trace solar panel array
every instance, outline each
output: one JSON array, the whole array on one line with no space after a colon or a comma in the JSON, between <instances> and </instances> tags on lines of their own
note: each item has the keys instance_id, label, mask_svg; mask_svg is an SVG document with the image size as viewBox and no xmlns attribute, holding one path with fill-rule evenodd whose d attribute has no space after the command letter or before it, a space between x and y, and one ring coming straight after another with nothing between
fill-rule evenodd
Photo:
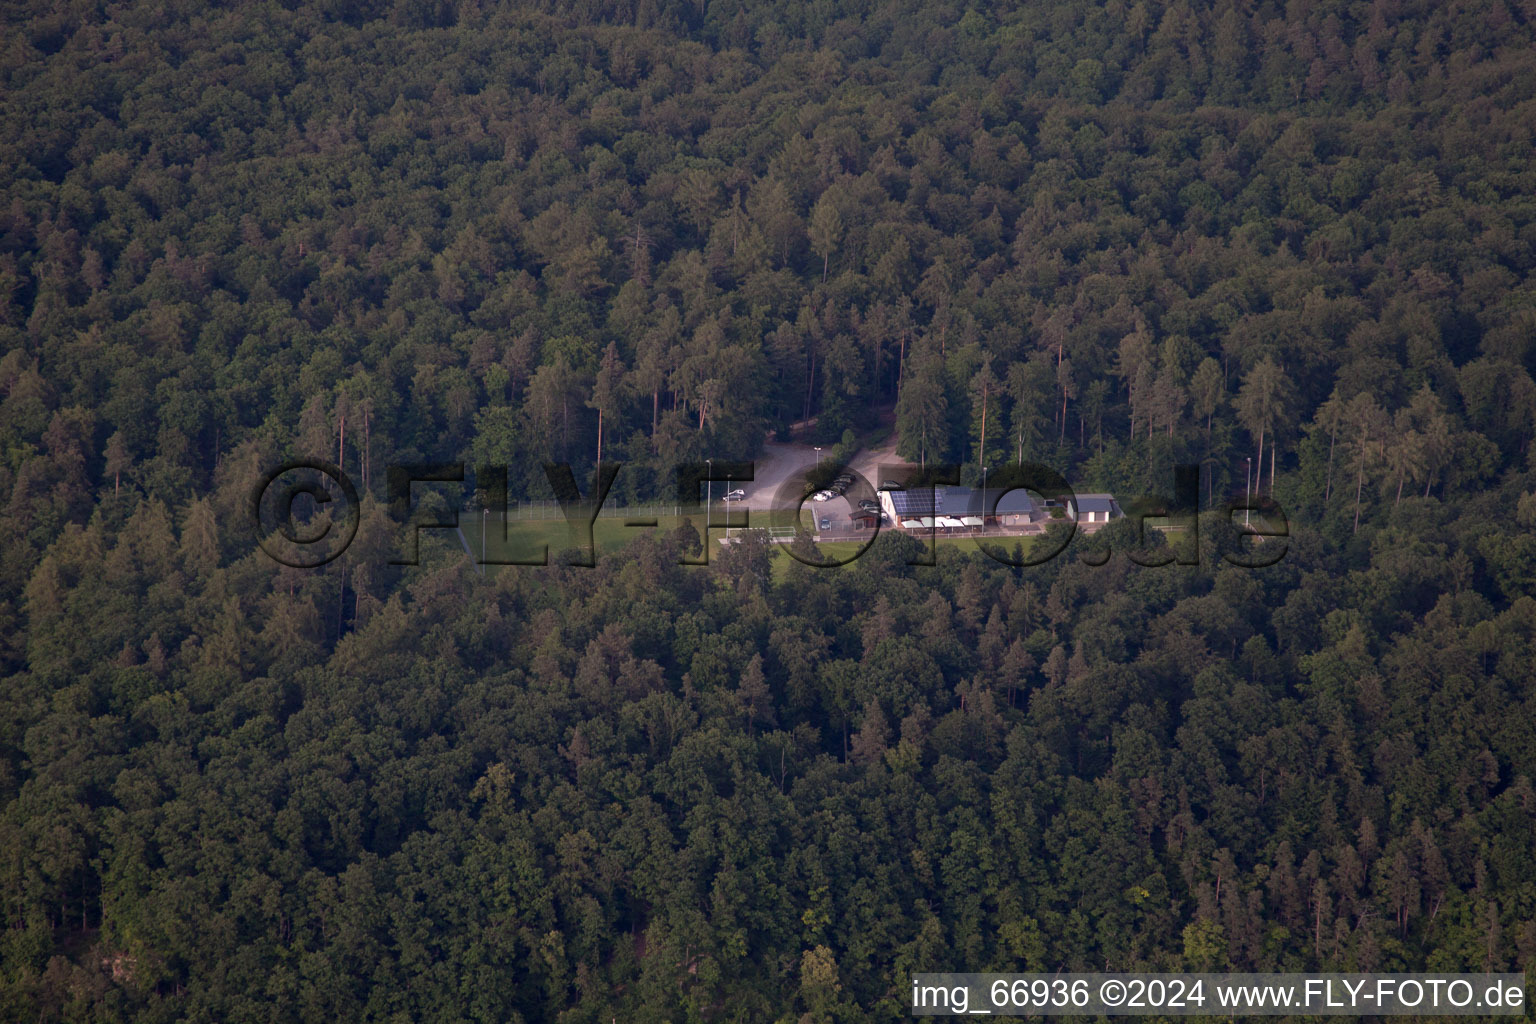
<instances>
[{"instance_id":1,"label":"solar panel array","mask_svg":"<svg viewBox=\"0 0 1536 1024\"><path fill-rule=\"evenodd\" d=\"M981 516L984 509L984 498L981 490L964 487L923 488L888 491L895 516L900 519L939 515L957 516ZM996 499L996 510L987 514L1006 515L1033 515L1036 506L1025 490L1001 492L991 488L987 493L987 500Z\"/></svg>"}]
</instances>

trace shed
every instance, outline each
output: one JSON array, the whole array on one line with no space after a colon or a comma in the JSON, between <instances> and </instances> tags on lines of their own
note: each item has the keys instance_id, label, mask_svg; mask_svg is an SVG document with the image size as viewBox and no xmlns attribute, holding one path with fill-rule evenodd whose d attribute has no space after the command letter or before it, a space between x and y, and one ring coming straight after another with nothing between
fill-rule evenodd
<instances>
[{"instance_id":1,"label":"shed","mask_svg":"<svg viewBox=\"0 0 1536 1024\"><path fill-rule=\"evenodd\" d=\"M1104 493L1077 494L1071 513L1078 522L1086 524L1093 523L1108 523L1111 519L1123 517L1123 513L1111 494Z\"/></svg>"}]
</instances>

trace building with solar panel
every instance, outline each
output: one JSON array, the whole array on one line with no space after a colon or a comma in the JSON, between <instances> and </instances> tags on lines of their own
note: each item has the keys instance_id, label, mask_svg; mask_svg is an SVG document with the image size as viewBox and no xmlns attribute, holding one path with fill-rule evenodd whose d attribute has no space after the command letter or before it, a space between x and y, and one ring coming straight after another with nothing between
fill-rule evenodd
<instances>
[{"instance_id":1,"label":"building with solar panel","mask_svg":"<svg viewBox=\"0 0 1536 1024\"><path fill-rule=\"evenodd\" d=\"M979 489L955 486L949 487L917 487L909 490L887 488L878 492L881 506L893 524L905 529L936 529L948 532L961 532L995 527L1024 529L1054 518L1074 520L1083 526L1097 526L1124 515L1112 495L1102 493L1081 495L1059 503L1049 500L1037 502L1023 488L1004 491L989 489L985 494ZM995 508L987 507L995 501Z\"/></svg>"}]
</instances>

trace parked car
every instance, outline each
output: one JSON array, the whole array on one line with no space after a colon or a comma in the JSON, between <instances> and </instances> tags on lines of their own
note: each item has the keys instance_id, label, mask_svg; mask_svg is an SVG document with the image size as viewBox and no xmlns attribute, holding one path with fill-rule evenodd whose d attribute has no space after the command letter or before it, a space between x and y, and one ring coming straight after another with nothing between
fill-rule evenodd
<instances>
[{"instance_id":1,"label":"parked car","mask_svg":"<svg viewBox=\"0 0 1536 1024\"><path fill-rule=\"evenodd\" d=\"M727 502L734 502L744 500L746 496L746 492L741 489L735 489L723 496L721 500Z\"/></svg>"},{"instance_id":2,"label":"parked car","mask_svg":"<svg viewBox=\"0 0 1536 1024\"><path fill-rule=\"evenodd\" d=\"M872 499L865 499L858 500L858 507L862 510L872 512L878 511L880 507L878 502Z\"/></svg>"},{"instance_id":3,"label":"parked car","mask_svg":"<svg viewBox=\"0 0 1536 1024\"><path fill-rule=\"evenodd\" d=\"M833 492L826 490L822 490L815 493L811 496L813 501L821 502L829 500L834 497Z\"/></svg>"},{"instance_id":4,"label":"parked car","mask_svg":"<svg viewBox=\"0 0 1536 1024\"><path fill-rule=\"evenodd\" d=\"M824 516L819 520L820 529L824 531L830 530L831 524L830 518Z\"/></svg>"}]
</instances>

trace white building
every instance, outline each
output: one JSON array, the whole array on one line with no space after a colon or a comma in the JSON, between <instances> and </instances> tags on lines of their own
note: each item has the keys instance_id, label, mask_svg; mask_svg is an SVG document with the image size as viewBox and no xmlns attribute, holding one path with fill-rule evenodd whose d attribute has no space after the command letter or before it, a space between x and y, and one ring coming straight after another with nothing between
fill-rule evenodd
<instances>
[{"instance_id":1,"label":"white building","mask_svg":"<svg viewBox=\"0 0 1536 1024\"><path fill-rule=\"evenodd\" d=\"M1080 524L1104 524L1115 518L1120 518L1124 514L1111 494L1104 493L1090 493L1076 496L1068 502L1068 515Z\"/></svg>"}]
</instances>

